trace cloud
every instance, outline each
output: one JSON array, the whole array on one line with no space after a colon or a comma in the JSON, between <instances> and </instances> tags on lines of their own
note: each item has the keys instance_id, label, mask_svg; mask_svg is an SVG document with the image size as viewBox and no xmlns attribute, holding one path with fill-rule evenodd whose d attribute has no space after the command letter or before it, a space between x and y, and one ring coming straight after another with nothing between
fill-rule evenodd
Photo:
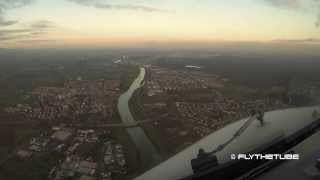
<instances>
[{"instance_id":1,"label":"cloud","mask_svg":"<svg viewBox=\"0 0 320 180\"><path fill-rule=\"evenodd\" d=\"M8 30L0 30L0 41L4 41L13 40L21 38L29 37L33 35L30 34L30 30L24 29L10 29Z\"/></svg>"},{"instance_id":2,"label":"cloud","mask_svg":"<svg viewBox=\"0 0 320 180\"><path fill-rule=\"evenodd\" d=\"M32 43L43 43L54 42L58 42L56 40L46 39L32 39L30 40L21 40L17 42L22 43L29 44Z\"/></svg>"},{"instance_id":3,"label":"cloud","mask_svg":"<svg viewBox=\"0 0 320 180\"><path fill-rule=\"evenodd\" d=\"M27 5L33 2L33 0L0 0L0 9L4 10L8 9L17 8Z\"/></svg>"},{"instance_id":4,"label":"cloud","mask_svg":"<svg viewBox=\"0 0 320 180\"><path fill-rule=\"evenodd\" d=\"M1 9L1 5L0 8L0 27L3 26L8 26L13 25L17 23L17 21L10 20L6 20L4 17L4 10Z\"/></svg>"},{"instance_id":5,"label":"cloud","mask_svg":"<svg viewBox=\"0 0 320 180\"><path fill-rule=\"evenodd\" d=\"M35 0L0 0L0 17L4 18L3 17L3 16L5 13L7 11L11 9L19 8L27 5L32 3Z\"/></svg>"},{"instance_id":6,"label":"cloud","mask_svg":"<svg viewBox=\"0 0 320 180\"><path fill-rule=\"evenodd\" d=\"M0 16L0 27L3 26L8 26L16 24L18 21L6 20L1 16L1 13Z\"/></svg>"},{"instance_id":7,"label":"cloud","mask_svg":"<svg viewBox=\"0 0 320 180\"><path fill-rule=\"evenodd\" d=\"M42 20L40 21L36 21L31 23L28 27L24 28L18 28L12 29L14 28L6 29L1 29L0 32L0 41L19 40L26 39L38 38L52 30L56 27L51 21L46 20Z\"/></svg>"},{"instance_id":8,"label":"cloud","mask_svg":"<svg viewBox=\"0 0 320 180\"><path fill-rule=\"evenodd\" d=\"M1 43L16 41L14 42L23 41L30 41L37 40L34 38L38 38L55 28L55 24L50 21L46 20L42 20L29 23L29 25L23 25L22 27L18 28L16 28L20 26L11 26L19 23L18 21L5 19L6 12L12 9L23 7L30 4L34 2L36 0L0 0L0 39Z\"/></svg>"},{"instance_id":9,"label":"cloud","mask_svg":"<svg viewBox=\"0 0 320 180\"><path fill-rule=\"evenodd\" d=\"M125 4L127 5L118 5L102 4L98 4L100 3L96 4L95 5L96 8L105 9L115 9L122 10L120 9L135 10L139 11L154 12L159 12L163 11L163 10L151 7L139 5Z\"/></svg>"},{"instance_id":10,"label":"cloud","mask_svg":"<svg viewBox=\"0 0 320 180\"><path fill-rule=\"evenodd\" d=\"M282 39L274 40L274 42L285 43L320 43L320 39L314 38L307 38L303 39Z\"/></svg>"},{"instance_id":11,"label":"cloud","mask_svg":"<svg viewBox=\"0 0 320 180\"><path fill-rule=\"evenodd\" d=\"M320 12L319 12L317 17L316 24L315 22L316 27L319 27L320 25Z\"/></svg>"},{"instance_id":12,"label":"cloud","mask_svg":"<svg viewBox=\"0 0 320 180\"><path fill-rule=\"evenodd\" d=\"M320 26L320 0L263 0L274 7L283 8L299 11L306 10L306 11L315 12L316 14L316 19L315 26L318 27Z\"/></svg>"},{"instance_id":13,"label":"cloud","mask_svg":"<svg viewBox=\"0 0 320 180\"><path fill-rule=\"evenodd\" d=\"M31 34L32 30L33 29L6 29L4 30L0 30L0 41L5 41L17 39L22 38L34 36Z\"/></svg>"},{"instance_id":14,"label":"cloud","mask_svg":"<svg viewBox=\"0 0 320 180\"><path fill-rule=\"evenodd\" d=\"M300 9L303 5L304 4L303 1L305 0L264 0L268 3L274 6L282 8L296 9Z\"/></svg>"},{"instance_id":15,"label":"cloud","mask_svg":"<svg viewBox=\"0 0 320 180\"><path fill-rule=\"evenodd\" d=\"M0 36L2 36L11 34L22 33L29 32L32 30L30 29L7 29L5 30L0 30Z\"/></svg>"},{"instance_id":16,"label":"cloud","mask_svg":"<svg viewBox=\"0 0 320 180\"><path fill-rule=\"evenodd\" d=\"M164 12L165 10L158 8L149 6L133 4L115 4L109 3L105 1L103 2L95 0L67 0L71 2L72 2L86 6L89 6L94 7L100 9L108 9L113 10L111 9L120 10L130 10L137 11L154 12Z\"/></svg>"},{"instance_id":17,"label":"cloud","mask_svg":"<svg viewBox=\"0 0 320 180\"><path fill-rule=\"evenodd\" d=\"M53 22L46 20L42 20L34 22L31 24L32 29L33 28L36 29L47 29L54 28L55 26Z\"/></svg>"},{"instance_id":18,"label":"cloud","mask_svg":"<svg viewBox=\"0 0 320 180\"><path fill-rule=\"evenodd\" d=\"M22 7L29 4L33 2L33 0L0 0L0 27L3 26L8 26L13 25L17 23L18 23L18 21L10 20L6 20L4 17L6 11L12 9Z\"/></svg>"}]
</instances>

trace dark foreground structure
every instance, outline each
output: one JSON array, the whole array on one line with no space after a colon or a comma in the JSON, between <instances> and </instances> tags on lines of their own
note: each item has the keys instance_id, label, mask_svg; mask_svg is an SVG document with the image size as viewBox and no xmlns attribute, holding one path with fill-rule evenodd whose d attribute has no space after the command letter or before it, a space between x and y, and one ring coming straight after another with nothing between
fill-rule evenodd
<instances>
[{"instance_id":1,"label":"dark foreground structure","mask_svg":"<svg viewBox=\"0 0 320 180\"><path fill-rule=\"evenodd\" d=\"M268 112L264 114L263 123L248 119L244 119L229 125L213 133L164 162L136 178L138 180L144 180L151 179L155 180L166 179L170 180L179 179L189 180L198 179L244 179L263 178L268 179L268 176L262 176L268 171L272 172L272 170L286 162L283 160L234 160L230 158L231 154L245 154L249 153L270 154L298 153L302 156L303 151L297 151L296 148L315 135L320 127L320 120L316 112L320 112L318 106L313 107L295 108ZM198 159L198 152L201 148L207 152L214 152L203 158ZM299 162L302 160L293 160L288 163ZM316 176L313 172L312 176Z\"/></svg>"}]
</instances>

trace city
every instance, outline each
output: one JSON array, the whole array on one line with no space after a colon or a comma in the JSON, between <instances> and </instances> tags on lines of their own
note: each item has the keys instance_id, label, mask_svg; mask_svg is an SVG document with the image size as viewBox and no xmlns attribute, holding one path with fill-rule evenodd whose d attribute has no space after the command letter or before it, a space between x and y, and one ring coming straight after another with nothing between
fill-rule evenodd
<instances>
[{"instance_id":1,"label":"city","mask_svg":"<svg viewBox=\"0 0 320 180\"><path fill-rule=\"evenodd\" d=\"M319 86L309 83L301 90L293 85L283 99L282 87L269 88L267 93L248 87L237 93L238 86L231 77L206 72L199 68L191 68L186 65L181 68L170 68L158 65L156 60L145 63L124 60L129 57L120 57L121 61L112 61L106 66L112 66L119 73L112 79L105 79L101 78L89 80L74 74L74 79L66 80L58 86L36 86L28 92L24 93L23 97L28 97L27 103L20 103L4 107L1 112L5 116L15 118L5 126L24 126L38 127L42 130L33 130L32 133L26 134L20 144L12 148L10 155L1 162L8 167L21 163L27 164L40 159L47 159L48 165L44 168L38 167L48 179L57 180L69 177L78 178L82 180L89 179L119 179L130 178L157 164L184 149L199 140L237 120L248 117L253 109L259 109L264 112L298 106L294 102L301 97L313 97ZM139 150L125 130L137 127L141 127L161 156L161 160L154 161L154 163L137 165L141 159ZM122 123L119 114L118 99L126 90L129 77L132 81L137 74L139 67L145 68L146 72L142 86L137 88L127 102L133 117L138 123Z\"/></svg>"}]
</instances>

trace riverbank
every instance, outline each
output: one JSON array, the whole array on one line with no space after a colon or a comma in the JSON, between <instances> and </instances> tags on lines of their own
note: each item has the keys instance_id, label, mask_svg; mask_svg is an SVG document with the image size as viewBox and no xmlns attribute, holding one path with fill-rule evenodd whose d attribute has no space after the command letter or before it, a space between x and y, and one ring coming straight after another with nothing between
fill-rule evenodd
<instances>
[{"instance_id":1,"label":"riverbank","mask_svg":"<svg viewBox=\"0 0 320 180\"><path fill-rule=\"evenodd\" d=\"M125 178L126 180L130 180L132 179L143 172L143 170L141 166L140 165L141 157L140 159L139 153L135 145L132 141L128 133L125 128L114 128L112 131L112 136L123 146L125 158L127 162L128 173ZM118 110L114 110L115 113L113 117L113 121L117 123L122 123L121 118L119 113ZM118 180L123 180L124 177L119 177Z\"/></svg>"},{"instance_id":2,"label":"riverbank","mask_svg":"<svg viewBox=\"0 0 320 180\"><path fill-rule=\"evenodd\" d=\"M169 143L168 138L164 133L158 129L160 128L155 126L154 122L150 123L148 123L140 124L140 127L144 130L146 134L159 151L164 160L168 158L175 153L172 149L171 143ZM138 121L140 121L148 118L146 114L143 111L142 102L142 98L144 89L145 88L141 87L135 91L129 101L129 106L132 114L134 118Z\"/></svg>"},{"instance_id":3,"label":"riverbank","mask_svg":"<svg viewBox=\"0 0 320 180\"><path fill-rule=\"evenodd\" d=\"M121 73L122 73L121 80L120 88L121 92L126 92L130 87L132 83L139 75L140 71L138 66L132 65L123 65Z\"/></svg>"},{"instance_id":4,"label":"riverbank","mask_svg":"<svg viewBox=\"0 0 320 180\"><path fill-rule=\"evenodd\" d=\"M160 95L155 97L151 97L147 96L147 87L139 87L133 94L129 102L130 109L132 114L135 119L140 121L153 119L157 119L157 121L153 122L139 124L144 130L146 134L159 151L163 159L167 159L191 145L199 139L198 135L191 131L193 128L192 124L186 123L178 113L176 108L175 101L171 97L164 95ZM155 109L150 108L150 105L156 104L154 103L165 104L165 106L161 108ZM148 74L147 72L145 79L148 82ZM163 114L167 114L166 116L162 117Z\"/></svg>"},{"instance_id":5,"label":"riverbank","mask_svg":"<svg viewBox=\"0 0 320 180\"><path fill-rule=\"evenodd\" d=\"M147 170L151 168L157 164L161 162L162 159L159 152L155 145L151 142L150 138L146 135L144 130L141 127L137 126L139 127L135 127L127 128L126 130L131 140L135 145L136 148L138 152L139 160L140 160L139 165L143 170ZM124 123L130 124L131 123L135 123L136 121L133 116L129 107L129 101L136 90L140 88L143 83L143 82L145 75L145 70L144 68L140 68L140 72L137 78L133 81L128 90L119 97L118 102L118 110L120 117L121 121Z\"/></svg>"}]
</instances>

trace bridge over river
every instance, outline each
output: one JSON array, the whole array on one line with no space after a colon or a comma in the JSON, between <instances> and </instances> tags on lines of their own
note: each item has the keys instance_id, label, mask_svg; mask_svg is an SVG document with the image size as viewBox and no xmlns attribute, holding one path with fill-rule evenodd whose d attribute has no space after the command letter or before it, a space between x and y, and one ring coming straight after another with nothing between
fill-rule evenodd
<instances>
[{"instance_id":1,"label":"bridge over river","mask_svg":"<svg viewBox=\"0 0 320 180\"><path fill-rule=\"evenodd\" d=\"M139 127L141 125L148 123L156 122L161 120L161 118L163 118L167 116L168 115L167 113L153 119L142 120L130 122L116 123L98 124L97 125L91 124L93 125L87 124L67 124L66 126L70 127L85 128L130 128Z\"/></svg>"}]
</instances>

